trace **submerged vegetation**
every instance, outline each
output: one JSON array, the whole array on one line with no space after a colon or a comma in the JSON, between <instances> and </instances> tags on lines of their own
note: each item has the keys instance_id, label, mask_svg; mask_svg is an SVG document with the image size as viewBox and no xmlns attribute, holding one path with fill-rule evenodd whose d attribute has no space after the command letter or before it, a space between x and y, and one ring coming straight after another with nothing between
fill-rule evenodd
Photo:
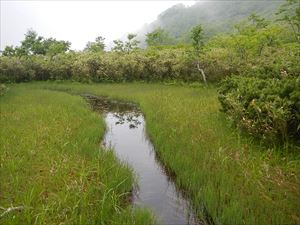
<instances>
[{"instance_id":1,"label":"submerged vegetation","mask_svg":"<svg viewBox=\"0 0 300 225\"><path fill-rule=\"evenodd\" d=\"M138 103L147 121L147 131L161 160L172 173L178 186L184 190L191 201L198 216L204 221L215 224L300 224L300 161L299 157L300 119L300 0L288 0L280 8L275 16L265 18L254 13L235 25L231 33L219 33L215 36L207 35L205 26L198 24L180 38L162 28L157 28L146 35L147 49L138 48L139 42L135 34L129 34L126 41L116 40L111 51L105 51L104 38L100 36L93 42L88 42L84 51L71 51L69 42L40 37L35 31L29 31L19 47L6 47L0 58L0 83L0 93L1 115L0 194L0 210L4 211L0 218L8 224L55 224L59 223L76 224L145 224L154 223L150 212L131 208L128 199L134 180L131 169L117 160L112 151L105 151L98 145L104 132L104 125L100 117L89 110L86 103L77 95L86 93ZM184 36L189 36L189 41L182 41Z\"/></svg>"}]
</instances>

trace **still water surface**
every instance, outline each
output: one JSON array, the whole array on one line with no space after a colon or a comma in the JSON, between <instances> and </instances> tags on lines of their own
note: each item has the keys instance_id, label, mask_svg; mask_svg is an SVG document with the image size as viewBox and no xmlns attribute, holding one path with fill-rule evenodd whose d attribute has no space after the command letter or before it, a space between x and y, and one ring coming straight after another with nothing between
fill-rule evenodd
<instances>
[{"instance_id":1,"label":"still water surface","mask_svg":"<svg viewBox=\"0 0 300 225\"><path fill-rule=\"evenodd\" d=\"M125 162L132 167L138 178L138 183L133 194L133 205L150 208L161 223L166 224L179 225L190 224L192 225L199 224L193 214L189 203L183 196L181 191L177 189L174 183L165 170L162 163L155 156L155 152L153 146L147 136L145 129L145 120L143 114L133 105L110 100L103 98L97 98L93 96L85 96L91 104L94 109L103 113L107 127L106 133L102 144L107 148L112 148L120 160Z\"/></svg>"}]
</instances>

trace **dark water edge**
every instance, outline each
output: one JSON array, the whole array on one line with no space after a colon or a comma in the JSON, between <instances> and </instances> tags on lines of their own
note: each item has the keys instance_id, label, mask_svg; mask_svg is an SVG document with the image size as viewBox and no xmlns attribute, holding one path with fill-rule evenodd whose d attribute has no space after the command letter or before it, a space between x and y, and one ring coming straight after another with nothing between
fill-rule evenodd
<instances>
[{"instance_id":1,"label":"dark water edge","mask_svg":"<svg viewBox=\"0 0 300 225\"><path fill-rule=\"evenodd\" d=\"M113 149L119 159L129 165L134 171L138 179L137 185L133 188L132 197L132 205L139 207L147 207L152 211L160 223L168 225L188 225L211 224L213 223L209 215L205 223L197 218L193 211L191 203L188 201L187 196L183 190L176 186L174 181L175 177L171 170L166 167L159 158L145 131L145 119L142 113L135 104L112 100L108 98L95 96L87 94L83 96L89 103L94 111L101 113L105 120L107 129L102 143L105 148Z\"/></svg>"}]
</instances>

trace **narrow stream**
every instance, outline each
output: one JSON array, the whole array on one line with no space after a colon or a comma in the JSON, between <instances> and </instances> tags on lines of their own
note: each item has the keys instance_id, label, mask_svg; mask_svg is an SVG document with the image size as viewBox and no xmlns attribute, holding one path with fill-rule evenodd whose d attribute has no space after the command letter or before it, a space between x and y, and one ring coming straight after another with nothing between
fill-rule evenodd
<instances>
[{"instance_id":1,"label":"narrow stream","mask_svg":"<svg viewBox=\"0 0 300 225\"><path fill-rule=\"evenodd\" d=\"M118 158L130 165L138 177L138 183L133 194L133 204L137 206L146 207L151 209L157 218L159 222L168 225L194 225L199 224L196 219L187 200L183 196L181 191L177 189L173 181L167 174L162 165L155 156L154 148L147 136L145 129L145 120L143 115L134 105L126 103L114 101L89 95L83 96L89 101L95 111L101 112L104 116L107 127L107 131L103 140L103 145L107 148L113 148Z\"/></svg>"}]
</instances>

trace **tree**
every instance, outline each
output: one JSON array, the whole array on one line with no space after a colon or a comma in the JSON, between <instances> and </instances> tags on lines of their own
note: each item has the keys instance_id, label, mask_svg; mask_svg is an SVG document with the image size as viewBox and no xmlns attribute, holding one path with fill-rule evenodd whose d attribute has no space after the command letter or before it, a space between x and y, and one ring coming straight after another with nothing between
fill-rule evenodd
<instances>
[{"instance_id":1,"label":"tree","mask_svg":"<svg viewBox=\"0 0 300 225\"><path fill-rule=\"evenodd\" d=\"M63 53L64 53L69 50L70 44L70 42L61 41L57 41L57 42L52 43L48 48L46 52L46 54L52 57L58 54Z\"/></svg>"},{"instance_id":2,"label":"tree","mask_svg":"<svg viewBox=\"0 0 300 225\"><path fill-rule=\"evenodd\" d=\"M268 26L268 23L265 18L264 18L260 16L255 13L252 13L248 18L249 21L252 22L253 25L258 29L264 28Z\"/></svg>"},{"instance_id":3,"label":"tree","mask_svg":"<svg viewBox=\"0 0 300 225\"><path fill-rule=\"evenodd\" d=\"M300 0L286 0L286 3L281 6L277 13L277 15L279 15L280 16L278 20L281 21L287 22L287 24L289 24L292 30L296 40L300 43Z\"/></svg>"},{"instance_id":4,"label":"tree","mask_svg":"<svg viewBox=\"0 0 300 225\"><path fill-rule=\"evenodd\" d=\"M191 34L192 44L194 48L195 56L197 59L197 68L201 74L203 79L204 83L207 84L206 77L203 68L201 68L199 59L204 45L203 38L203 29L201 25L196 25L198 26L193 27L191 31Z\"/></svg>"},{"instance_id":5,"label":"tree","mask_svg":"<svg viewBox=\"0 0 300 225\"><path fill-rule=\"evenodd\" d=\"M27 31L25 35L25 38L22 42L21 40L21 45L22 51L18 51L21 53L27 55L36 55L40 54L44 55L46 54L46 50L45 49L42 42L44 37L38 36L38 33L31 29Z\"/></svg>"},{"instance_id":6,"label":"tree","mask_svg":"<svg viewBox=\"0 0 300 225\"><path fill-rule=\"evenodd\" d=\"M252 36L256 34L258 30L260 30L266 28L270 23L264 17L260 16L255 13L253 13L246 19L248 20L243 20L234 25L234 27L236 30L238 34L243 35Z\"/></svg>"},{"instance_id":7,"label":"tree","mask_svg":"<svg viewBox=\"0 0 300 225\"><path fill-rule=\"evenodd\" d=\"M99 52L103 52L105 48L105 45L104 40L106 39L101 36L98 36L95 40L95 42L88 42L84 50L84 51L89 52L95 52L93 53Z\"/></svg>"},{"instance_id":8,"label":"tree","mask_svg":"<svg viewBox=\"0 0 300 225\"><path fill-rule=\"evenodd\" d=\"M203 47L203 29L201 25L196 25L198 26L193 27L191 31L191 34L192 44L195 50L199 53Z\"/></svg>"},{"instance_id":9,"label":"tree","mask_svg":"<svg viewBox=\"0 0 300 225\"><path fill-rule=\"evenodd\" d=\"M57 54L67 52L70 48L71 43L67 41L59 41L53 38L50 38L46 39L41 36L38 36L38 33L31 29L27 31L25 35L25 39L21 42L21 46L17 47L9 46L6 47L2 54L8 56L17 56L40 55L50 55L51 57Z\"/></svg>"},{"instance_id":10,"label":"tree","mask_svg":"<svg viewBox=\"0 0 300 225\"><path fill-rule=\"evenodd\" d=\"M137 49L138 49L138 44L140 43L139 41L135 39L137 35L135 34L128 34L127 36L127 40L128 41L124 42L120 40L115 40L113 41L115 45L112 49L113 51L118 52L128 53L128 54L133 51Z\"/></svg>"},{"instance_id":11,"label":"tree","mask_svg":"<svg viewBox=\"0 0 300 225\"><path fill-rule=\"evenodd\" d=\"M67 52L70 48L71 43L67 41L57 41L56 39L52 38L47 38L49 39L44 39L43 43L43 47L45 52L45 55L49 55L49 56L53 57L53 56L58 54Z\"/></svg>"},{"instance_id":12,"label":"tree","mask_svg":"<svg viewBox=\"0 0 300 225\"><path fill-rule=\"evenodd\" d=\"M6 46L2 53L3 56L15 56L16 55L16 51L13 46Z\"/></svg>"},{"instance_id":13,"label":"tree","mask_svg":"<svg viewBox=\"0 0 300 225\"><path fill-rule=\"evenodd\" d=\"M114 45L115 45L112 49L112 51L119 52L125 52L124 46L124 42L120 40L113 40Z\"/></svg>"},{"instance_id":14,"label":"tree","mask_svg":"<svg viewBox=\"0 0 300 225\"><path fill-rule=\"evenodd\" d=\"M138 44L140 43L139 41L135 39L137 35L135 34L128 34L127 39L127 41L126 41L124 46L125 52L129 53L130 52L137 49L138 48Z\"/></svg>"},{"instance_id":15,"label":"tree","mask_svg":"<svg viewBox=\"0 0 300 225\"><path fill-rule=\"evenodd\" d=\"M148 46L154 46L169 45L174 44L174 40L170 37L168 32L167 32L161 28L158 28L153 31L149 33L146 34L146 42Z\"/></svg>"}]
</instances>

